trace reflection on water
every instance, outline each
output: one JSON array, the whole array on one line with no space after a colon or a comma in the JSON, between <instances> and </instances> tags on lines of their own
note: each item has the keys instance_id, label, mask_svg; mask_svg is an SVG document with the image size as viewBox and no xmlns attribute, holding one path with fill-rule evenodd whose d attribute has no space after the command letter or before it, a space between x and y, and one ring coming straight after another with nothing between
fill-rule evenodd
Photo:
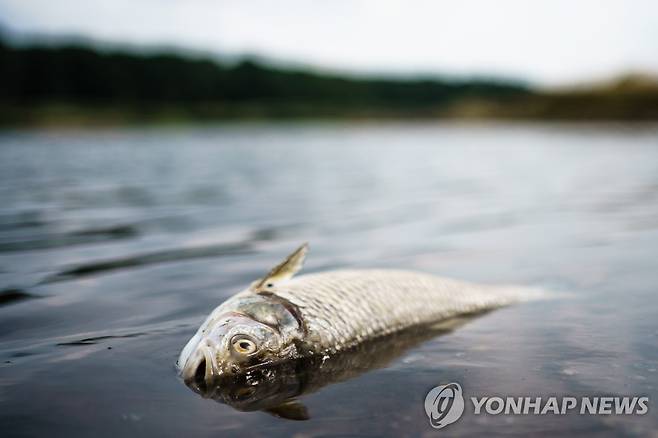
<instances>
[{"instance_id":1,"label":"reflection on water","mask_svg":"<svg viewBox=\"0 0 658 438\"><path fill-rule=\"evenodd\" d=\"M7 132L0 134L0 429L13 435L268 436L435 436L421 406L428 390L440 383L459 381L466 397L486 395L648 395L651 414L640 417L602 416L477 416L467 413L446 431L462 435L555 434L648 435L658 429L653 403L658 397L658 294L658 129L654 126L371 124L243 124L212 127L79 131ZM223 403L214 403L193 393L178 380L173 365L180 350L205 317L220 302L247 285L299 241L310 241L314 254L305 272L325 269L383 267L414 269L476 282L521 284L562 291L553 299L496 310L437 337L411 337L410 342L367 346L376 350L281 370L247 390L239 384L197 390ZM295 423L262 413L263 409L281 417L310 419Z\"/></svg>"}]
</instances>

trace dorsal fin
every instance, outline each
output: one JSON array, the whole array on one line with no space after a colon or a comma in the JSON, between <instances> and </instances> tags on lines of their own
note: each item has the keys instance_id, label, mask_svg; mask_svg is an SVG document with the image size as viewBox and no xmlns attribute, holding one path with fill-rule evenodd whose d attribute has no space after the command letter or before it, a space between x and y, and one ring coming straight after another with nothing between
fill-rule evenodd
<instances>
[{"instance_id":1,"label":"dorsal fin","mask_svg":"<svg viewBox=\"0 0 658 438\"><path fill-rule=\"evenodd\" d=\"M295 274L301 270L308 251L308 243L304 243L282 262L269 271L269 272L266 276L252 284L251 290L260 291L274 285L279 282L292 278Z\"/></svg>"}]
</instances>

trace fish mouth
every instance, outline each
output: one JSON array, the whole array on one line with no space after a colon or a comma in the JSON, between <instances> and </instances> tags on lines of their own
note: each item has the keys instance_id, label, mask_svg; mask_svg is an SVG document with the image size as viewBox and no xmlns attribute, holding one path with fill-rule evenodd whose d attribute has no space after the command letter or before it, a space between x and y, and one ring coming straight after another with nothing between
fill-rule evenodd
<instances>
[{"instance_id":1,"label":"fish mouth","mask_svg":"<svg viewBox=\"0 0 658 438\"><path fill-rule=\"evenodd\" d=\"M207 382L212 380L222 374L216 362L215 357L210 349L205 346L200 345L193 356L189 358L182 370L181 375L186 383L195 382Z\"/></svg>"}]
</instances>

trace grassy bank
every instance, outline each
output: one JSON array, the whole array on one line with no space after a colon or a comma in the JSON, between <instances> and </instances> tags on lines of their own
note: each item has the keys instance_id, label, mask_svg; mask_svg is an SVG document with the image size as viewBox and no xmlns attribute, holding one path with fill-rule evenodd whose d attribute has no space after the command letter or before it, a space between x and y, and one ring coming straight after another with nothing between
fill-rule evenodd
<instances>
[{"instance_id":1,"label":"grassy bank","mask_svg":"<svg viewBox=\"0 0 658 438\"><path fill-rule=\"evenodd\" d=\"M370 106L311 105L303 103L237 103L225 104L213 103L186 105L176 103L129 105L69 102L0 103L0 126L102 126L109 125L207 123L229 120L352 119L418 119L422 120L443 119L478 120L482 119L503 120L590 121L658 121L658 94L608 94L588 93L550 94L546 93L505 100L491 100L474 98L458 100L447 105L404 107Z\"/></svg>"}]
</instances>

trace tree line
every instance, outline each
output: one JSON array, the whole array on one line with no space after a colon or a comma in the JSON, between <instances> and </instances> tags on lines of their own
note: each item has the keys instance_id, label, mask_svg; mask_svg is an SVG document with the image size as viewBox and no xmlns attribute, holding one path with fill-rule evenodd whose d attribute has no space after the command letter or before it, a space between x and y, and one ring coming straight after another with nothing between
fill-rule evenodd
<instances>
[{"instance_id":1,"label":"tree line","mask_svg":"<svg viewBox=\"0 0 658 438\"><path fill-rule=\"evenodd\" d=\"M87 104L119 104L123 105L169 103L183 104L257 102L261 104L293 102L351 107L356 106L410 107L441 106L465 97L493 99L527 95L530 91L519 83L490 80L411 79L374 77L354 77L320 73L301 69L280 68L250 60L231 64L212 59L195 58L179 53L137 53L126 50L104 51L82 45L70 45L55 47L42 45L18 46L0 42L0 99L6 102L34 103L60 101Z\"/></svg>"}]
</instances>

